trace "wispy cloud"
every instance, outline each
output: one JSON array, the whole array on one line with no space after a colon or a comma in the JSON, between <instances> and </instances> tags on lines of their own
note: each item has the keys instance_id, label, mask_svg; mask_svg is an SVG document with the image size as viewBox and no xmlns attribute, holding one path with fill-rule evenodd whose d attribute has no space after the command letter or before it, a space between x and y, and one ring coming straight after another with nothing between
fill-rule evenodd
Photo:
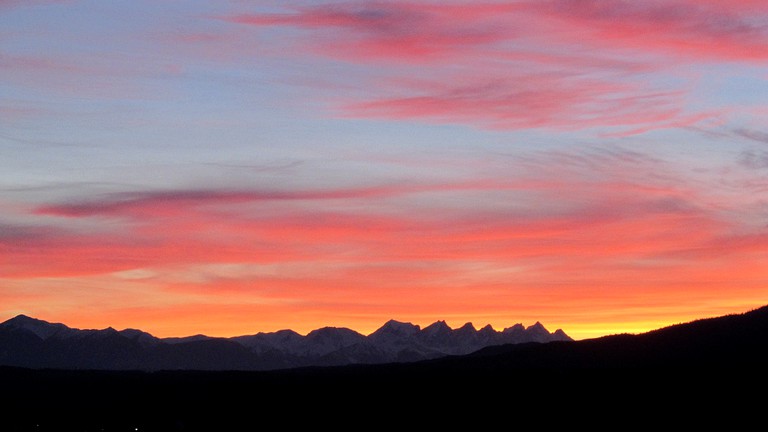
<instances>
[{"instance_id":1,"label":"wispy cloud","mask_svg":"<svg viewBox=\"0 0 768 432\"><path fill-rule=\"evenodd\" d=\"M498 18L519 10L519 6L500 4L441 4L394 2L347 2L299 8L280 14L241 14L226 17L222 19L235 23L259 26L287 26L318 31L323 37L315 48L325 54L356 61L403 60L418 63L455 58L463 53L509 39L519 32L510 28L495 25L483 26L477 23L502 24Z\"/></svg>"},{"instance_id":2,"label":"wispy cloud","mask_svg":"<svg viewBox=\"0 0 768 432\"><path fill-rule=\"evenodd\" d=\"M289 190L178 190L115 193L106 195L103 200L89 200L81 202L47 205L36 208L35 213L42 215L65 216L75 217L104 215L111 216L179 214L190 209L211 206L244 203L278 201L309 201L370 199L385 198L424 192L447 191L481 189L487 186L489 179L443 184L429 184L409 183L389 184L352 188Z\"/></svg>"},{"instance_id":3,"label":"wispy cloud","mask_svg":"<svg viewBox=\"0 0 768 432\"><path fill-rule=\"evenodd\" d=\"M768 150L756 149L749 149L742 151L739 158L739 162L741 165L751 169L764 169L768 168Z\"/></svg>"},{"instance_id":4,"label":"wispy cloud","mask_svg":"<svg viewBox=\"0 0 768 432\"><path fill-rule=\"evenodd\" d=\"M36 226L4 223L0 223L0 244L9 245L13 243L21 243L49 237L55 234L55 230L49 228Z\"/></svg>"},{"instance_id":5,"label":"wispy cloud","mask_svg":"<svg viewBox=\"0 0 768 432\"><path fill-rule=\"evenodd\" d=\"M531 317L570 326L602 318L600 332L626 321L650 326L683 310L699 312L751 304L764 297L768 135L761 127L768 112L761 98L768 52L768 6L764 0L633 1L625 0L414 1L114 2L95 8L84 2L0 0L0 74L3 80L0 183L0 314L26 307L100 318L105 325L161 323L167 328L187 328L204 312L222 323L289 326L336 325L392 318Z\"/></svg>"},{"instance_id":6,"label":"wispy cloud","mask_svg":"<svg viewBox=\"0 0 768 432\"><path fill-rule=\"evenodd\" d=\"M370 101L345 104L341 113L351 117L368 117L398 120L422 120L440 123L464 123L491 129L521 129L547 127L572 130L593 127L619 127L629 132L646 128L680 126L698 122L715 116L707 114L691 116L686 114L679 100L680 93L651 93L638 96L642 91L608 82L553 75L532 76L528 75L515 76L513 72L508 79L493 82L475 87L455 87L456 80L447 80L455 84L446 85L434 83L434 89L422 86L411 89L413 96L384 98Z\"/></svg>"},{"instance_id":7,"label":"wispy cloud","mask_svg":"<svg viewBox=\"0 0 768 432\"><path fill-rule=\"evenodd\" d=\"M636 53L661 51L677 55L734 60L755 61L768 56L768 32L760 20L768 13L768 6L752 1L723 3L714 1L636 2L621 0L545 0L502 3L484 2L344 2L314 6L298 6L283 13L265 14L242 14L223 17L227 21L258 26L288 26L319 33L318 50L352 60L394 59L427 62L439 59L462 59L479 48L484 56L494 53L517 52L536 46L572 47L581 50L597 47L631 50ZM515 41L517 46L503 45Z\"/></svg>"},{"instance_id":8,"label":"wispy cloud","mask_svg":"<svg viewBox=\"0 0 768 432\"><path fill-rule=\"evenodd\" d=\"M762 61L768 58L768 30L762 21L768 14L768 6L753 1L737 2L691 1L687 0L671 2L635 2L620 0L555 0L527 3L535 15L543 19L554 19L561 25L565 25L564 34L577 37L576 42L599 47L633 50L637 52L658 53L689 57L694 60L726 60L751 62Z\"/></svg>"},{"instance_id":9,"label":"wispy cloud","mask_svg":"<svg viewBox=\"0 0 768 432\"><path fill-rule=\"evenodd\" d=\"M552 0L539 2L487 3L451 2L443 4L428 2L349 2L289 8L283 13L235 14L221 18L230 23L260 27L292 28L305 33L304 45L293 52L304 56L307 44L313 54L357 64L376 66L375 78L365 85L365 92L335 102L345 116L465 124L481 128L514 129L549 127L572 129L599 127L618 129L619 133L630 134L660 128L690 126L722 115L717 110L699 111L691 108L687 100L692 88L679 85L653 85L648 76L676 65L709 60L752 62L767 58L768 33L753 17L768 15L768 9L748 1L727 7L713 2L678 2L673 4L650 2Z\"/></svg>"},{"instance_id":10,"label":"wispy cloud","mask_svg":"<svg viewBox=\"0 0 768 432\"><path fill-rule=\"evenodd\" d=\"M50 262L45 272L67 271L116 271L151 265L241 262L334 262L338 260L357 265L396 261L470 261L541 260L557 262L590 258L596 266L620 259L638 259L667 250L699 248L731 229L728 219L708 206L705 191L681 184L678 175L664 168L664 163L638 152L599 148L590 153L546 152L516 159L507 178L479 178L453 182L386 184L358 188L262 190L171 190L107 194L97 199L39 205L31 211L47 229L6 228L6 259L33 271L41 271L36 264ZM98 231L69 228L67 223L93 218L103 228ZM25 237L26 241L9 241L12 235Z\"/></svg>"},{"instance_id":11,"label":"wispy cloud","mask_svg":"<svg viewBox=\"0 0 768 432\"><path fill-rule=\"evenodd\" d=\"M8 301L21 302L22 295L60 296L51 285L63 281L79 286L107 287L118 292L93 290L92 301L108 294L128 299L133 292L145 293L152 302L133 300L110 306L121 319L143 320L162 310L180 314L172 321L178 323L205 304L212 315L249 320L254 311L262 311L260 329L267 325L265 316L282 326L279 315L302 316L305 323L325 322L340 310L355 316L417 316L425 310L462 313L525 314L525 308L552 295L555 310L570 314L587 300L625 304L641 297L684 299L694 284L699 298L727 286L740 290L755 290L753 281L765 279L759 263L764 254L765 230L742 220L745 210L756 203L720 196L734 191L695 181L659 156L615 146L594 146L590 148L530 151L523 154L496 153L461 163L475 164L474 175L438 182L372 183L368 186L306 187L284 185L282 189L187 189L141 190L79 197L69 190L70 200L52 200L33 206L16 206L16 219L35 222L0 224L0 267Z\"/></svg>"},{"instance_id":12,"label":"wispy cloud","mask_svg":"<svg viewBox=\"0 0 768 432\"><path fill-rule=\"evenodd\" d=\"M737 135L744 138L764 144L768 144L768 132L753 129L741 128L737 128L732 131Z\"/></svg>"}]
</instances>

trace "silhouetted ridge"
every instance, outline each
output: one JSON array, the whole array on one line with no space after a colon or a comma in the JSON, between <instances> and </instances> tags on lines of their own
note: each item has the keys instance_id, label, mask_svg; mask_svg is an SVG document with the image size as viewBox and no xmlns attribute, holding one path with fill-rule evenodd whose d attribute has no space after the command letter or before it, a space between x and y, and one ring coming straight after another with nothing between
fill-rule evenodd
<instances>
[{"instance_id":1,"label":"silhouetted ridge","mask_svg":"<svg viewBox=\"0 0 768 432\"><path fill-rule=\"evenodd\" d=\"M518 323L499 332L487 326L477 331L470 322L455 330L439 321L423 328L412 324L391 320L368 336L343 328L326 327L302 336L290 330L229 338L200 337L182 341L158 339L140 330L78 330L24 316L18 316L0 324L0 365L40 368L98 369L148 369L267 370L336 365L382 365L388 363L407 363L416 368L426 367L433 372L443 367L501 372L527 368L563 369L746 367L768 364L768 306L742 313L702 319L661 328L638 335L620 334L573 342L560 328L551 334L539 321L526 328Z\"/></svg>"},{"instance_id":2,"label":"silhouetted ridge","mask_svg":"<svg viewBox=\"0 0 768 432\"><path fill-rule=\"evenodd\" d=\"M478 350L467 357L444 359L455 367L475 369L481 366L498 372L532 368L571 369L672 368L678 369L719 368L743 368L758 367L762 369L768 362L768 305L747 312L697 320L665 327L637 335L620 334L579 341L491 346Z\"/></svg>"},{"instance_id":3,"label":"silhouetted ridge","mask_svg":"<svg viewBox=\"0 0 768 432\"><path fill-rule=\"evenodd\" d=\"M427 337L436 337L443 336L449 334L452 330L446 323L446 322L441 320L429 325L429 326L425 327L422 331Z\"/></svg>"},{"instance_id":4,"label":"silhouetted ridge","mask_svg":"<svg viewBox=\"0 0 768 432\"><path fill-rule=\"evenodd\" d=\"M40 338L45 340L57 334L65 333L70 328L62 324L53 324L21 314L15 317L10 319L2 324L5 327L12 329L31 332Z\"/></svg>"},{"instance_id":5,"label":"silhouetted ridge","mask_svg":"<svg viewBox=\"0 0 768 432\"><path fill-rule=\"evenodd\" d=\"M697 418L712 427L712 415L721 415L721 425L743 429L759 424L768 347L768 306L744 313L674 325L638 335L620 334L579 341L527 342L488 346L466 355L447 355L425 360L396 363L349 364L367 355L379 360L383 350L366 343L353 344L313 360L326 367L296 367L267 371L222 371L220 355L225 355L229 369L251 368L251 360L269 355L274 363L290 364L298 358L267 347L259 357L243 342L215 337L175 344L161 342L156 348L134 350L137 344L124 334L107 332L105 338L94 338L93 331L74 337L72 341L99 341L89 354L121 351L119 358L138 361L167 360L171 365L201 368L207 364L218 369L207 372L198 370L124 371L82 371L0 367L3 431L11 418L22 427L7 430L100 430L110 422L126 420L113 430L197 430L253 430L271 413L298 413L313 428L327 419L333 427L361 425L342 414L352 412L392 429L408 424L422 424L443 429L463 424L489 429L523 417L544 421L551 426L550 417L561 420L560 427L600 425L601 417L610 429L630 425L651 429L664 425L689 428ZM0 354L6 364L9 352L31 359L47 359L49 344L63 339L54 336L45 341L18 323L0 323ZM416 332L411 339L422 343L397 354L404 359L461 333L438 323ZM277 341L302 349L305 337L289 330L241 337L259 347L263 339L278 346ZM419 402L442 401L454 394L460 402L447 413ZM492 334L519 335L526 330L521 324ZM52 427L70 418L75 429ZM296 425L292 416L274 418ZM669 422L670 413L678 414L678 422ZM754 413L750 421L739 422ZM48 428L35 428L39 422Z\"/></svg>"},{"instance_id":6,"label":"silhouetted ridge","mask_svg":"<svg viewBox=\"0 0 768 432\"><path fill-rule=\"evenodd\" d=\"M0 324L0 365L47 368L90 369L130 369L151 370L174 369L225 370L269 370L316 366L410 362L447 356L466 354L491 345L530 342L546 342L571 339L561 330L551 334L538 323L526 329L521 326L513 332L498 332L487 326L479 331L469 322L457 329L452 329L442 320L423 328L415 324L390 320L367 337L349 328L327 327L314 330L303 336L291 330L224 338L211 337L200 334L186 337L158 338L139 329L117 330L111 327L100 330L82 330L70 328L63 324L52 323L20 315Z\"/></svg>"}]
</instances>

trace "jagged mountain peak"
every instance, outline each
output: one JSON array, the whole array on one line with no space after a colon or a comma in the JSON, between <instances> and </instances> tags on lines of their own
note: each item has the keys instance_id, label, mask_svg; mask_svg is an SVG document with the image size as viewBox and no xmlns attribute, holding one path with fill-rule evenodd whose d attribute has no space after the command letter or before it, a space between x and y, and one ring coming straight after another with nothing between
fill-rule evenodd
<instances>
[{"instance_id":1,"label":"jagged mountain peak","mask_svg":"<svg viewBox=\"0 0 768 432\"><path fill-rule=\"evenodd\" d=\"M402 335L412 335L420 331L420 326L407 322L402 322L391 319L383 325L372 334L379 334L384 333Z\"/></svg>"},{"instance_id":2,"label":"jagged mountain peak","mask_svg":"<svg viewBox=\"0 0 768 432\"><path fill-rule=\"evenodd\" d=\"M528 331L546 332L549 333L549 331L538 321L537 320L534 324L526 328L527 332Z\"/></svg>"},{"instance_id":3,"label":"jagged mountain peak","mask_svg":"<svg viewBox=\"0 0 768 432\"><path fill-rule=\"evenodd\" d=\"M517 323L512 326L506 328L501 332L506 334L509 333L515 333L525 331L525 328L522 323Z\"/></svg>"},{"instance_id":4,"label":"jagged mountain peak","mask_svg":"<svg viewBox=\"0 0 768 432\"><path fill-rule=\"evenodd\" d=\"M474 323L468 322L457 329L456 330L456 331L475 332L476 332L476 329L473 324Z\"/></svg>"},{"instance_id":5,"label":"jagged mountain peak","mask_svg":"<svg viewBox=\"0 0 768 432\"><path fill-rule=\"evenodd\" d=\"M315 338L335 338L364 337L363 335L355 331L345 327L335 327L328 326L313 330L308 333L306 337L310 339Z\"/></svg>"},{"instance_id":6,"label":"jagged mountain peak","mask_svg":"<svg viewBox=\"0 0 768 432\"><path fill-rule=\"evenodd\" d=\"M365 336L351 329L342 327L324 327L312 331L303 339L305 343L303 352L308 354L321 356L329 354L340 349L361 343L365 340Z\"/></svg>"},{"instance_id":7,"label":"jagged mountain peak","mask_svg":"<svg viewBox=\"0 0 768 432\"><path fill-rule=\"evenodd\" d=\"M496 330L489 324L485 325L485 326L478 330L479 333L490 334L496 333Z\"/></svg>"},{"instance_id":8,"label":"jagged mountain peak","mask_svg":"<svg viewBox=\"0 0 768 432\"><path fill-rule=\"evenodd\" d=\"M274 334L286 336L301 336L299 333L291 329L280 329L282 330L275 331ZM258 333L261 334L265 334L263 333Z\"/></svg>"},{"instance_id":9,"label":"jagged mountain peak","mask_svg":"<svg viewBox=\"0 0 768 432\"><path fill-rule=\"evenodd\" d=\"M546 342L552 340L553 336L541 323L537 321L536 323L528 327L526 330L527 335L533 340L537 342Z\"/></svg>"},{"instance_id":10,"label":"jagged mountain peak","mask_svg":"<svg viewBox=\"0 0 768 432\"><path fill-rule=\"evenodd\" d=\"M439 320L425 327L420 331L423 333L429 335L443 334L450 333L452 330L447 324L444 320Z\"/></svg>"},{"instance_id":11,"label":"jagged mountain peak","mask_svg":"<svg viewBox=\"0 0 768 432\"><path fill-rule=\"evenodd\" d=\"M253 338L265 338L278 337L289 338L304 337L299 333L291 329L283 329L272 332L260 332L253 334L248 334L236 336L232 337L232 339Z\"/></svg>"},{"instance_id":12,"label":"jagged mountain peak","mask_svg":"<svg viewBox=\"0 0 768 432\"><path fill-rule=\"evenodd\" d=\"M70 328L63 324L59 323L52 323L42 320L30 317L24 314L20 314L0 324L2 327L26 330L45 340L56 334L70 330Z\"/></svg>"},{"instance_id":13,"label":"jagged mountain peak","mask_svg":"<svg viewBox=\"0 0 768 432\"><path fill-rule=\"evenodd\" d=\"M2 325L15 326L19 327L23 327L35 325L56 325L49 322L28 316L24 314L20 314L2 323Z\"/></svg>"},{"instance_id":14,"label":"jagged mountain peak","mask_svg":"<svg viewBox=\"0 0 768 432\"><path fill-rule=\"evenodd\" d=\"M477 331L473 323L469 322L454 330L442 319L422 328L418 325L391 319L374 332L367 336L345 327L321 327L304 336L290 329L269 333L259 333L248 336L214 337L201 334L183 337L157 338L139 329L129 328L119 331L111 327L99 330L70 328L62 324L53 324L24 315L20 315L0 324L0 343L17 344L25 349L0 350L0 364L40 367L66 367L106 369L145 368L182 368L225 369L238 368L259 370L358 363L408 362L435 358L447 355L463 355L491 345L572 340L560 329L551 335L539 321L526 329L521 323L500 332L495 331L490 324Z\"/></svg>"},{"instance_id":15,"label":"jagged mountain peak","mask_svg":"<svg viewBox=\"0 0 768 432\"><path fill-rule=\"evenodd\" d=\"M6 321L4 324L20 323L33 321L36 322L44 322L44 321L34 318L28 316L24 314L18 314L18 315Z\"/></svg>"},{"instance_id":16,"label":"jagged mountain peak","mask_svg":"<svg viewBox=\"0 0 768 432\"><path fill-rule=\"evenodd\" d=\"M554 340L563 341L573 341L573 339L569 336L561 329L557 328L552 334Z\"/></svg>"}]
</instances>

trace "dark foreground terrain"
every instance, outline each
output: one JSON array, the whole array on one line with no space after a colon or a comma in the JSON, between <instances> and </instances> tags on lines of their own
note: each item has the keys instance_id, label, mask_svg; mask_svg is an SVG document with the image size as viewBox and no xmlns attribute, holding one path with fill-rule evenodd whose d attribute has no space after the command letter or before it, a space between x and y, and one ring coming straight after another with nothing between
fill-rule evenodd
<instances>
[{"instance_id":1,"label":"dark foreground terrain","mask_svg":"<svg viewBox=\"0 0 768 432\"><path fill-rule=\"evenodd\" d=\"M209 431L327 429L361 430L422 429L543 429L584 427L620 430L722 428L737 430L764 424L768 378L768 307L746 313L696 321L637 335L619 335L581 341L520 344L491 347L469 355L413 363L297 369L263 372L162 371L158 372L37 370L20 368L0 368L1 406L0 430L163 431L205 430Z\"/></svg>"}]
</instances>

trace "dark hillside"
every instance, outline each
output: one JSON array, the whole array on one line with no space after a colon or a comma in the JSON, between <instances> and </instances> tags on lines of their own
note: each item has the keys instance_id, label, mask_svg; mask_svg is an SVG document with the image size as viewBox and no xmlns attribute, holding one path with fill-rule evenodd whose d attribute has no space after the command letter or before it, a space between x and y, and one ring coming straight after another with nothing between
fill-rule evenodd
<instances>
[{"instance_id":1,"label":"dark hillside","mask_svg":"<svg viewBox=\"0 0 768 432\"><path fill-rule=\"evenodd\" d=\"M0 369L4 430L177 430L245 430L331 427L335 429L378 430L424 427L435 428L466 426L473 430L520 424L533 417L541 427L603 426L624 429L621 425L656 430L659 420L672 429L719 425L731 429L746 428L765 412L762 391L768 383L768 307L749 312L686 323L638 335L618 335L572 342L531 343L490 347L472 354L412 363L303 368L256 372L216 371L161 371L157 372L37 370L5 367Z\"/></svg>"},{"instance_id":2,"label":"dark hillside","mask_svg":"<svg viewBox=\"0 0 768 432\"><path fill-rule=\"evenodd\" d=\"M768 306L749 312L693 321L689 323L674 325L638 335L621 334L574 342L554 342L546 344L526 344L489 347L462 358L457 357L445 359L446 364L475 370L481 364L498 371L521 368L574 369L637 368L689 369L694 368L762 368L768 364Z\"/></svg>"}]
</instances>

